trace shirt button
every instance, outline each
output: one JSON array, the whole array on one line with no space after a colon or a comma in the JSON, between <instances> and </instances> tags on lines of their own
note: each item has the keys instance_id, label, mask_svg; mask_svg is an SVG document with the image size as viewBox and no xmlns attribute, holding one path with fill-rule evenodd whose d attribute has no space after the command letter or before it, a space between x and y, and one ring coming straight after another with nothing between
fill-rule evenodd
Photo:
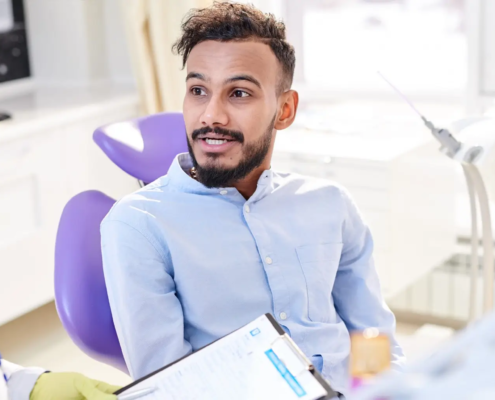
<instances>
[{"instance_id":1,"label":"shirt button","mask_svg":"<svg viewBox=\"0 0 495 400\"><path fill-rule=\"evenodd\" d=\"M250 208L249 205L245 205L245 207L244 207L246 212L249 213L250 212Z\"/></svg>"},{"instance_id":2,"label":"shirt button","mask_svg":"<svg viewBox=\"0 0 495 400\"><path fill-rule=\"evenodd\" d=\"M221 195L225 195L229 193L228 192L227 190L221 190L220 193Z\"/></svg>"},{"instance_id":3,"label":"shirt button","mask_svg":"<svg viewBox=\"0 0 495 400\"><path fill-rule=\"evenodd\" d=\"M271 265L273 261L270 257L266 257L265 260L266 263L270 265L270 263Z\"/></svg>"},{"instance_id":4,"label":"shirt button","mask_svg":"<svg viewBox=\"0 0 495 400\"><path fill-rule=\"evenodd\" d=\"M286 320L287 318L287 314L285 312L281 312L279 315L280 319L282 320Z\"/></svg>"}]
</instances>

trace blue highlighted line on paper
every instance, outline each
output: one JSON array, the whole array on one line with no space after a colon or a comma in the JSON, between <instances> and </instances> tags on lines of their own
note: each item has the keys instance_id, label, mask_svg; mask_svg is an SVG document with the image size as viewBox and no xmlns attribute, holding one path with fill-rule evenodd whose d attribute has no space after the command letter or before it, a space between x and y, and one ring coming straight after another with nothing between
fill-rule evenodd
<instances>
[{"instance_id":1,"label":"blue highlighted line on paper","mask_svg":"<svg viewBox=\"0 0 495 400\"><path fill-rule=\"evenodd\" d=\"M268 350L265 353L270 360L279 372L296 394L298 397L302 397L306 395L305 391L296 379L279 358L272 349Z\"/></svg>"}]
</instances>

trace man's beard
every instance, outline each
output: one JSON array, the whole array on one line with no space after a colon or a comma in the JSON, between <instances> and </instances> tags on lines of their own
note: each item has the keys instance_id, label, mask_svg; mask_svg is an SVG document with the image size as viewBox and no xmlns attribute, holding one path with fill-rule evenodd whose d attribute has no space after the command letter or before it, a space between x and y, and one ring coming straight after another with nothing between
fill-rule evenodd
<instances>
[{"instance_id":1,"label":"man's beard","mask_svg":"<svg viewBox=\"0 0 495 400\"><path fill-rule=\"evenodd\" d=\"M244 136L241 132L231 131L221 128L212 128L206 127L194 131L191 136L193 140L201 133L205 133L214 132L230 136L241 143L243 156L237 166L230 168L221 167L213 165L208 161L203 166L199 165L195 157L189 138L188 143L189 153L196 171L198 181L208 188L231 187L236 182L243 179L250 173L261 165L265 159L269 151L272 140L276 114L269 125L263 136L254 143L248 144L244 144ZM210 153L209 157L214 159L219 155Z\"/></svg>"}]
</instances>

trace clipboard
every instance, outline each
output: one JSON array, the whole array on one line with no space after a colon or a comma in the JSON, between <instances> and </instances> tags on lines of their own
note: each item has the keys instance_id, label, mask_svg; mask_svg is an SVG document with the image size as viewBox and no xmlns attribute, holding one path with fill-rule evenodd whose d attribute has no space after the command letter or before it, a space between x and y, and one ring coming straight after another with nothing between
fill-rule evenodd
<instances>
[{"instance_id":1,"label":"clipboard","mask_svg":"<svg viewBox=\"0 0 495 400\"><path fill-rule=\"evenodd\" d=\"M114 393L119 397L151 388L157 389L142 397L143 400L166 399L228 398L245 399L278 399L325 400L339 397L339 393L335 392L330 385L320 374L271 314L267 313L241 328L178 360L136 381ZM200 392L202 397L195 397Z\"/></svg>"}]
</instances>

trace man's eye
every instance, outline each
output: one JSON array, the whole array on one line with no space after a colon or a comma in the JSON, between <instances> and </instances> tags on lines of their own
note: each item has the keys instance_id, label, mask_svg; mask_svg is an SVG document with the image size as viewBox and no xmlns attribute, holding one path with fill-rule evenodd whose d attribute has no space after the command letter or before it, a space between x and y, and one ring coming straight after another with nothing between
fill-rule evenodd
<instances>
[{"instance_id":1,"label":"man's eye","mask_svg":"<svg viewBox=\"0 0 495 400\"><path fill-rule=\"evenodd\" d=\"M235 90L232 94L233 97L237 97L240 98L245 97L249 97L250 95L250 94L242 90Z\"/></svg>"},{"instance_id":2,"label":"man's eye","mask_svg":"<svg viewBox=\"0 0 495 400\"><path fill-rule=\"evenodd\" d=\"M206 95L206 93L203 89L196 87L195 87L191 89L192 94L196 96L202 96Z\"/></svg>"}]
</instances>

